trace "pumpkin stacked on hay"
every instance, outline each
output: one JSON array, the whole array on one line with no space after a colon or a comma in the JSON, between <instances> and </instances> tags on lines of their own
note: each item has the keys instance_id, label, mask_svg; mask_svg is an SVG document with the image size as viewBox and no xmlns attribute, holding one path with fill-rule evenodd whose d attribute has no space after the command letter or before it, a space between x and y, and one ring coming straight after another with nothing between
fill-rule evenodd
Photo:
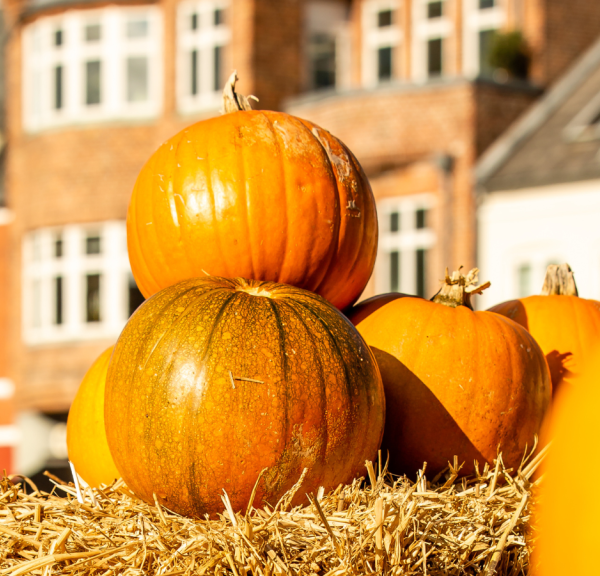
<instances>
[{"instance_id":1,"label":"pumpkin stacked on hay","mask_svg":"<svg viewBox=\"0 0 600 576\"><path fill-rule=\"evenodd\" d=\"M572 271L568 264L548 266L541 295L531 296L498 304L489 310L510 318L523 326L533 335L545 354L551 373L554 394L565 386L577 385L579 381L588 379L584 366L590 371L591 362L597 352L597 345L600 340L600 302L595 300L580 298Z\"/></svg>"},{"instance_id":2,"label":"pumpkin stacked on hay","mask_svg":"<svg viewBox=\"0 0 600 576\"><path fill-rule=\"evenodd\" d=\"M429 470L436 474L447 466L449 455L456 455L464 464L462 474L472 474L478 465L491 464L500 449L506 466L517 469L527 445L531 446L541 427L551 397L551 383L545 359L541 349L529 332L512 320L491 312L474 312L470 302L471 296L487 288L489 283L477 287L477 268L465 276L459 271L446 275L441 289L431 301L404 295L382 295L361 303L348 314L375 354L382 376L386 394L387 416L382 449L389 451L391 472L412 475L426 462Z\"/></svg>"},{"instance_id":3,"label":"pumpkin stacked on hay","mask_svg":"<svg viewBox=\"0 0 600 576\"><path fill-rule=\"evenodd\" d=\"M104 416L107 440L118 471L129 488L149 504L157 502L178 513L199 518L222 511L222 489L226 490L234 510L275 503L304 475L303 489L296 497L299 502L321 487L328 491L362 474L365 460L374 460L381 442L385 412L383 387L373 354L354 327L337 309L353 303L364 289L373 269L377 243L377 224L374 200L368 181L352 153L332 135L313 124L282 113L250 110L246 99L235 92L235 74L225 87L225 114L187 128L163 144L141 170L132 195L127 218L128 246L134 278L148 300L133 314L115 346L106 381Z\"/></svg>"}]
</instances>

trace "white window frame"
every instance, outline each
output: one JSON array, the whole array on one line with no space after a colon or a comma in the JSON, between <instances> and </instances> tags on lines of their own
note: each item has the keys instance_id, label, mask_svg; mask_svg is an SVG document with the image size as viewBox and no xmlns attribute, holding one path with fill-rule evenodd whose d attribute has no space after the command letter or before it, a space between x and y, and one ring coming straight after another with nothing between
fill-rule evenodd
<instances>
[{"instance_id":1,"label":"white window frame","mask_svg":"<svg viewBox=\"0 0 600 576\"><path fill-rule=\"evenodd\" d=\"M497 0L497 4L494 7L485 9L479 9L479 0L462 0L463 4L463 60L462 64L463 68L463 74L468 77L473 78L477 77L480 72L479 59L479 32L485 30L499 30L503 28L507 22L506 5L507 0Z\"/></svg>"},{"instance_id":2,"label":"white window frame","mask_svg":"<svg viewBox=\"0 0 600 576\"><path fill-rule=\"evenodd\" d=\"M444 12L441 17L433 19L427 18L427 12L429 0L414 0L413 13L412 67L412 80L418 82L425 82L430 80L428 69L428 41L435 39L442 39L442 72L439 77L448 76L448 64L449 60L448 47L448 41L454 33L454 26L449 14L451 0L443 0L444 6Z\"/></svg>"},{"instance_id":3,"label":"white window frame","mask_svg":"<svg viewBox=\"0 0 600 576\"><path fill-rule=\"evenodd\" d=\"M32 345L104 339L116 339L127 321L129 313L129 282L131 275L126 243L126 226L124 220L99 222L38 229L25 235L23 243L23 299L22 310L23 334L25 343ZM100 273L100 322L86 322L85 276L94 273ZM63 278L63 300L62 324L55 324L54 280L58 275ZM98 232L101 239L101 253L90 255L85 252L87 234ZM63 245L63 257L54 257L55 239L60 232ZM39 325L35 321L36 309L40 312ZM35 285L39 286L39 294L35 294Z\"/></svg>"},{"instance_id":4,"label":"white window frame","mask_svg":"<svg viewBox=\"0 0 600 576\"><path fill-rule=\"evenodd\" d=\"M187 114L220 108L222 104L222 86L214 90L214 48L221 45L224 49L225 55L231 42L231 30L230 26L232 5L228 0L187 0L179 4L177 10L177 38L176 77L177 106L180 113ZM198 80L198 91L196 95L191 95L190 55L193 49L199 50L200 60ZM226 21L217 27L213 23L214 11L218 9L225 10ZM198 14L199 26L198 30L192 30L190 25L191 17L194 13ZM223 74L223 82L225 82L227 74L224 69ZM222 65L226 65L226 58Z\"/></svg>"},{"instance_id":5,"label":"white window frame","mask_svg":"<svg viewBox=\"0 0 600 576\"><path fill-rule=\"evenodd\" d=\"M389 259L388 255L392 252L396 251L400 252L400 282L398 292L409 294L416 294L417 289L416 278L416 250L421 249L430 250L436 245L436 234L430 225L421 229L416 229L416 212L421 209L427 210L430 216L436 205L436 194L425 194L393 197L380 200L377 204L379 227L378 253L375 268L375 290L377 294L391 292L391 285ZM395 212L400 215L400 230L396 232L390 232L390 215ZM424 277L427 279L427 263Z\"/></svg>"},{"instance_id":6,"label":"white window frame","mask_svg":"<svg viewBox=\"0 0 600 576\"><path fill-rule=\"evenodd\" d=\"M43 17L26 26L23 35L23 124L26 131L31 132L67 125L123 119L145 119L157 117L162 109L163 51L162 30L162 14L158 6L128 7L109 6L105 8L84 10L72 10L56 15ZM127 102L126 62L128 56L145 56L148 60L148 97L146 101ZM97 105L85 105L84 65L88 58L96 56L101 59L101 102ZM132 39L126 36L127 22L138 17L147 17L149 27L147 37ZM54 109L54 66L58 64L63 64L63 107L59 110ZM98 42L90 43L85 42L84 31L85 24L98 22L101 26L101 37ZM54 32L57 28L63 30L63 43L61 47L53 46Z\"/></svg>"},{"instance_id":7,"label":"white window frame","mask_svg":"<svg viewBox=\"0 0 600 576\"><path fill-rule=\"evenodd\" d=\"M397 61L401 57L400 52L403 36L399 23L401 11L401 0L371 0L363 3L361 19L362 31L362 82L365 87L373 87L380 84L378 77L378 49L382 47L392 47L392 81L396 79ZM391 26L380 29L377 24L377 13L391 9L394 13L395 20Z\"/></svg>"}]
</instances>

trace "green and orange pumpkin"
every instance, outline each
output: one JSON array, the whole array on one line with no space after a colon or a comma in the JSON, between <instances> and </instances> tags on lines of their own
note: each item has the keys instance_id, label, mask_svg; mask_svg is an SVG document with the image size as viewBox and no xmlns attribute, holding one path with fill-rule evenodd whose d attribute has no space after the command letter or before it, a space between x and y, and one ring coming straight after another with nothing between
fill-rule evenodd
<instances>
[{"instance_id":1,"label":"green and orange pumpkin","mask_svg":"<svg viewBox=\"0 0 600 576\"><path fill-rule=\"evenodd\" d=\"M445 468L455 454L464 465L460 473L467 474L474 472L474 462L492 463L499 448L508 467L518 466L527 445L532 446L535 435L539 432L551 395L550 377L543 353L531 335L518 324L500 315L488 312L474 312L470 304L470 295L479 292L487 286L476 287L476 269L466 276L458 272L446 276L442 289L431 301L408 297L390 298L386 304L376 300L369 306L371 313L365 317L360 305L348 314L374 353L380 369L386 394L387 414L382 450L389 450L391 472L413 475L427 461L427 470L435 474Z\"/></svg>"},{"instance_id":2,"label":"green and orange pumpkin","mask_svg":"<svg viewBox=\"0 0 600 576\"><path fill-rule=\"evenodd\" d=\"M245 510L260 472L267 469L257 488L254 505L274 504L297 482L304 468L309 470L294 503L322 486L328 490L363 473L365 460L374 458L380 445L384 425L385 405L382 383L372 352L351 323L335 308L320 296L289 285L248 280L207 277L184 280L153 295L132 315L115 347L107 379L105 410L107 437L117 467L131 491L150 504L156 496L165 507L182 514L197 517L222 511L222 490L226 490L234 510Z\"/></svg>"},{"instance_id":3,"label":"green and orange pumpkin","mask_svg":"<svg viewBox=\"0 0 600 576\"><path fill-rule=\"evenodd\" d=\"M225 109L229 113L193 124L166 141L150 158L139 174L131 197L127 218L128 251L133 275L142 293L147 297L181 280L208 274L227 277L243 277L291 284L317 293L342 310L357 300L371 276L377 249L377 222L374 198L368 181L356 158L346 146L328 132L312 123L280 112L250 110L246 99L235 93L235 74L226 87Z\"/></svg>"}]
</instances>

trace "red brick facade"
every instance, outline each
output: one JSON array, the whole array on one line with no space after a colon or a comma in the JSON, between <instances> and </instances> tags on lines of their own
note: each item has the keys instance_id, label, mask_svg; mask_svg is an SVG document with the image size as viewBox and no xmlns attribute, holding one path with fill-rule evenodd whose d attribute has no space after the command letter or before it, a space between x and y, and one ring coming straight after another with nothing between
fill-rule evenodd
<instances>
[{"instance_id":1,"label":"red brick facade","mask_svg":"<svg viewBox=\"0 0 600 576\"><path fill-rule=\"evenodd\" d=\"M445 266L475 265L475 210L471 172L476 158L536 99L539 89L505 85L462 78L464 2L446 0L448 15L455 29L447 44L445 79L418 85L410 84L414 65L411 53L415 1L399 2L398 23L403 38L394 61L394 82L374 88L363 88L362 4L367 0L344 1L349 13L352 91L300 98L305 84L304 5L300 0L231 0L227 13L232 37L225 54L224 70L237 69L241 79L239 90L260 98L259 108L284 109L316 122L346 142L360 160L371 179L377 199L431 192L437 199L431 224L438 240L427 263L427 293L432 293ZM22 32L25 25L50 14L41 10L23 17L25 4L14 0L5 4L6 21L11 32L6 48L6 136L8 144L5 187L14 220L7 238L5 228L0 227L0 265L3 282L0 286L0 376L7 375L17 384L17 408L50 412L66 411L88 366L111 341L106 340L30 346L22 341L22 246L25 233L45 227L125 218L130 191L140 167L161 142L203 114L183 115L176 110L176 0L159 0L163 16L163 101L160 115L152 120L99 122L26 133L22 123ZM507 0L507 27L522 27L532 50L532 79L541 87L554 80L593 40L600 29L600 3L584 0L521 0L523 11L517 12L517 0ZM0 413L11 414L12 408L0 406ZM93 6L86 2L72 7L87 9ZM207 110L204 115L216 114L217 110Z\"/></svg>"}]
</instances>

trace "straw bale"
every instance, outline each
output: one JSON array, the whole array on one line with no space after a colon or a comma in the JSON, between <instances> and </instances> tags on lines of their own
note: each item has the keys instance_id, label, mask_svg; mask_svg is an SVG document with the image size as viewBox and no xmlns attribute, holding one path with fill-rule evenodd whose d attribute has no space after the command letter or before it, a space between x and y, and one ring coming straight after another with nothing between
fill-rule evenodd
<instances>
[{"instance_id":1,"label":"straw bale","mask_svg":"<svg viewBox=\"0 0 600 576\"><path fill-rule=\"evenodd\" d=\"M199 575L268 576L279 575L334 576L366 574L403 575L528 575L533 540L529 524L538 481L530 481L546 452L547 447L532 458L526 458L517 472L505 468L500 454L493 468L488 467L469 478L460 478L456 457L444 472L429 482L423 468L415 482L388 474L380 459L376 470L371 462L366 463L366 476L329 493L308 494L308 504L290 509L292 495L301 489L304 476L276 506L258 510L250 506L246 513L234 513L225 491L222 496L224 511L217 519L194 520L174 514L156 501L152 506L130 495L122 480L98 489L82 488L79 483L58 483L50 494L39 491L29 479L16 486L7 477L0 481L0 576L49 575L151 575L170 576Z\"/></svg>"}]
</instances>

